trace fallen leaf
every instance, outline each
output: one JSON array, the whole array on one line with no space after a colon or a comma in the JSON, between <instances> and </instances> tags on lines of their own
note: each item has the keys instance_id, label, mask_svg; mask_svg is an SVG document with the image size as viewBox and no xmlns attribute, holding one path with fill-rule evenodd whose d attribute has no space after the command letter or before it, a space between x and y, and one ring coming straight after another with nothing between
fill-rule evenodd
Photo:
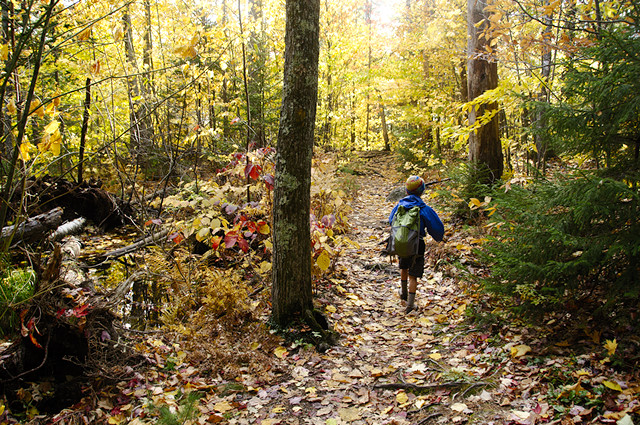
<instances>
[{"instance_id":1,"label":"fallen leaf","mask_svg":"<svg viewBox=\"0 0 640 425\"><path fill-rule=\"evenodd\" d=\"M615 339L613 340L606 340L604 346L609 356L613 356L615 353L617 349L617 340Z\"/></svg>"},{"instance_id":2,"label":"fallen leaf","mask_svg":"<svg viewBox=\"0 0 640 425\"><path fill-rule=\"evenodd\" d=\"M603 385L608 388L613 390L621 392L622 390L621 386L618 383L610 381L606 380L608 381L603 381Z\"/></svg>"},{"instance_id":3,"label":"fallen leaf","mask_svg":"<svg viewBox=\"0 0 640 425\"><path fill-rule=\"evenodd\" d=\"M521 357L525 355L532 350L531 349L530 347L524 344L520 344L511 348L510 352L512 357L517 358Z\"/></svg>"},{"instance_id":4,"label":"fallen leaf","mask_svg":"<svg viewBox=\"0 0 640 425\"><path fill-rule=\"evenodd\" d=\"M460 412L462 412L468 409L468 407L466 404L462 403L454 403L450 408L455 411Z\"/></svg>"},{"instance_id":5,"label":"fallen leaf","mask_svg":"<svg viewBox=\"0 0 640 425\"><path fill-rule=\"evenodd\" d=\"M406 392L401 390L396 395L396 400L399 404L403 404L408 402L409 400L407 395Z\"/></svg>"},{"instance_id":6,"label":"fallen leaf","mask_svg":"<svg viewBox=\"0 0 640 425\"><path fill-rule=\"evenodd\" d=\"M287 349L285 347L279 346L274 351L274 353L278 358L283 359L288 353Z\"/></svg>"},{"instance_id":7,"label":"fallen leaf","mask_svg":"<svg viewBox=\"0 0 640 425\"><path fill-rule=\"evenodd\" d=\"M340 417L343 421L349 422L353 421L361 419L360 418L360 414L359 409L355 408L338 408L338 413Z\"/></svg>"},{"instance_id":8,"label":"fallen leaf","mask_svg":"<svg viewBox=\"0 0 640 425\"><path fill-rule=\"evenodd\" d=\"M213 408L216 412L223 413L225 413L231 410L233 410L233 408L229 402L225 401L221 401L221 402L216 403Z\"/></svg>"}]
</instances>

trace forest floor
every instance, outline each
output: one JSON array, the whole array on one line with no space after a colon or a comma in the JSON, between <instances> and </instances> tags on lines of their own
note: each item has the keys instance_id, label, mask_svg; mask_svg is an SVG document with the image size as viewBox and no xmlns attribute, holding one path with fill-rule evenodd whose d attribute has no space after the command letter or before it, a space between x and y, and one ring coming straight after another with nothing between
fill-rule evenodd
<instances>
[{"instance_id":1,"label":"forest floor","mask_svg":"<svg viewBox=\"0 0 640 425\"><path fill-rule=\"evenodd\" d=\"M630 425L640 409L636 371L616 367L615 341L602 341L596 331L568 329L558 316L537 327L503 315L498 305L491 306L470 280L469 275L486 273L472 256L471 245L482 243L475 227L465 228L450 215L428 191L423 198L437 210L445 224L446 234L444 243L429 241L425 275L420 281L416 299L418 308L407 315L397 292L400 286L397 265L380 252L388 234L387 217L395 202L386 199L404 180L396 170L398 159L385 153L361 158L355 169L356 195L351 205L349 237L360 246L344 250L336 266L337 276L314 287L316 302L340 336L338 343L321 353L303 340L287 341L271 333L264 324L269 314L268 303L255 301L255 324L226 336L223 329L205 331L210 336L184 345L179 337L161 333L144 336L138 346L155 366L135 373L134 378L91 392L80 403L55 415L53 423L155 423L178 424L218 423L269 425L458 424L614 423ZM33 423L50 423L45 417L36 415Z\"/></svg>"}]
</instances>

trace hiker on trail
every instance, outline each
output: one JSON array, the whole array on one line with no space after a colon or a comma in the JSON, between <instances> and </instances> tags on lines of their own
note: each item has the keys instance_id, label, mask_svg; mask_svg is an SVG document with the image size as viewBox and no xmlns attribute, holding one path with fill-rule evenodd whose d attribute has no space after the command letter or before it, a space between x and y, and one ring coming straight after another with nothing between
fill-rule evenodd
<instances>
[{"instance_id":1,"label":"hiker on trail","mask_svg":"<svg viewBox=\"0 0 640 425\"><path fill-rule=\"evenodd\" d=\"M396 213L408 214L415 207L419 207L419 218L417 242L417 253L409 256L399 256L399 266L401 273L401 289L400 296L402 300L407 302L405 313L408 313L415 309L415 298L418 280L423 276L424 270L426 245L424 238L427 232L437 241L442 241L444 234L444 226L436 212L423 201L421 197L425 190L425 181L418 176L412 176L407 179L405 186L407 196L401 199L394 207L389 217L389 223L393 226ZM418 213L417 208L413 212Z\"/></svg>"}]
</instances>

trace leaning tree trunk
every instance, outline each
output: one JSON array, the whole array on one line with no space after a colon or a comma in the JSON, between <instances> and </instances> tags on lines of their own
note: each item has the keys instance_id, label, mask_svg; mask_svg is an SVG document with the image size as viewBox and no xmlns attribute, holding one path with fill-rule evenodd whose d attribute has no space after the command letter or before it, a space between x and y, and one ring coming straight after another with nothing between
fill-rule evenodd
<instances>
[{"instance_id":1,"label":"leaning tree trunk","mask_svg":"<svg viewBox=\"0 0 640 425\"><path fill-rule=\"evenodd\" d=\"M274 195L274 241L272 307L272 320L277 324L284 326L294 317L312 309L311 264L311 252L309 219L310 205L311 165L313 147L318 83L319 29L320 0L286 0L286 28L283 97L278 138L276 164L276 181Z\"/></svg>"},{"instance_id":2,"label":"leaning tree trunk","mask_svg":"<svg viewBox=\"0 0 640 425\"><path fill-rule=\"evenodd\" d=\"M476 98L486 91L496 88L498 84L497 62L488 57L487 49L491 40L483 33L488 19L484 11L487 2L480 0L468 0L468 34L469 38L467 75L468 81L468 95L470 101ZM501 178L503 170L503 158L499 133L499 121L495 110L499 107L495 103L488 103L473 106L468 115L469 125L473 125L477 119L485 114L495 114L491 120L476 131L470 134L469 143L469 161L478 165L490 173L485 178L488 184Z\"/></svg>"}]
</instances>

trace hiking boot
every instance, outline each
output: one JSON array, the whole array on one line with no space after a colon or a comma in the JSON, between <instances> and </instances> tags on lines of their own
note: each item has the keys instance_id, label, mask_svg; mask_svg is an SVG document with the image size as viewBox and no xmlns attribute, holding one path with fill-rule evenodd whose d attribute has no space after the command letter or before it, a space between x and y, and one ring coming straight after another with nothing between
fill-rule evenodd
<instances>
[{"instance_id":1,"label":"hiking boot","mask_svg":"<svg viewBox=\"0 0 640 425\"><path fill-rule=\"evenodd\" d=\"M415 302L415 293L408 293L407 305L405 310L405 314L407 314L416 309Z\"/></svg>"}]
</instances>

